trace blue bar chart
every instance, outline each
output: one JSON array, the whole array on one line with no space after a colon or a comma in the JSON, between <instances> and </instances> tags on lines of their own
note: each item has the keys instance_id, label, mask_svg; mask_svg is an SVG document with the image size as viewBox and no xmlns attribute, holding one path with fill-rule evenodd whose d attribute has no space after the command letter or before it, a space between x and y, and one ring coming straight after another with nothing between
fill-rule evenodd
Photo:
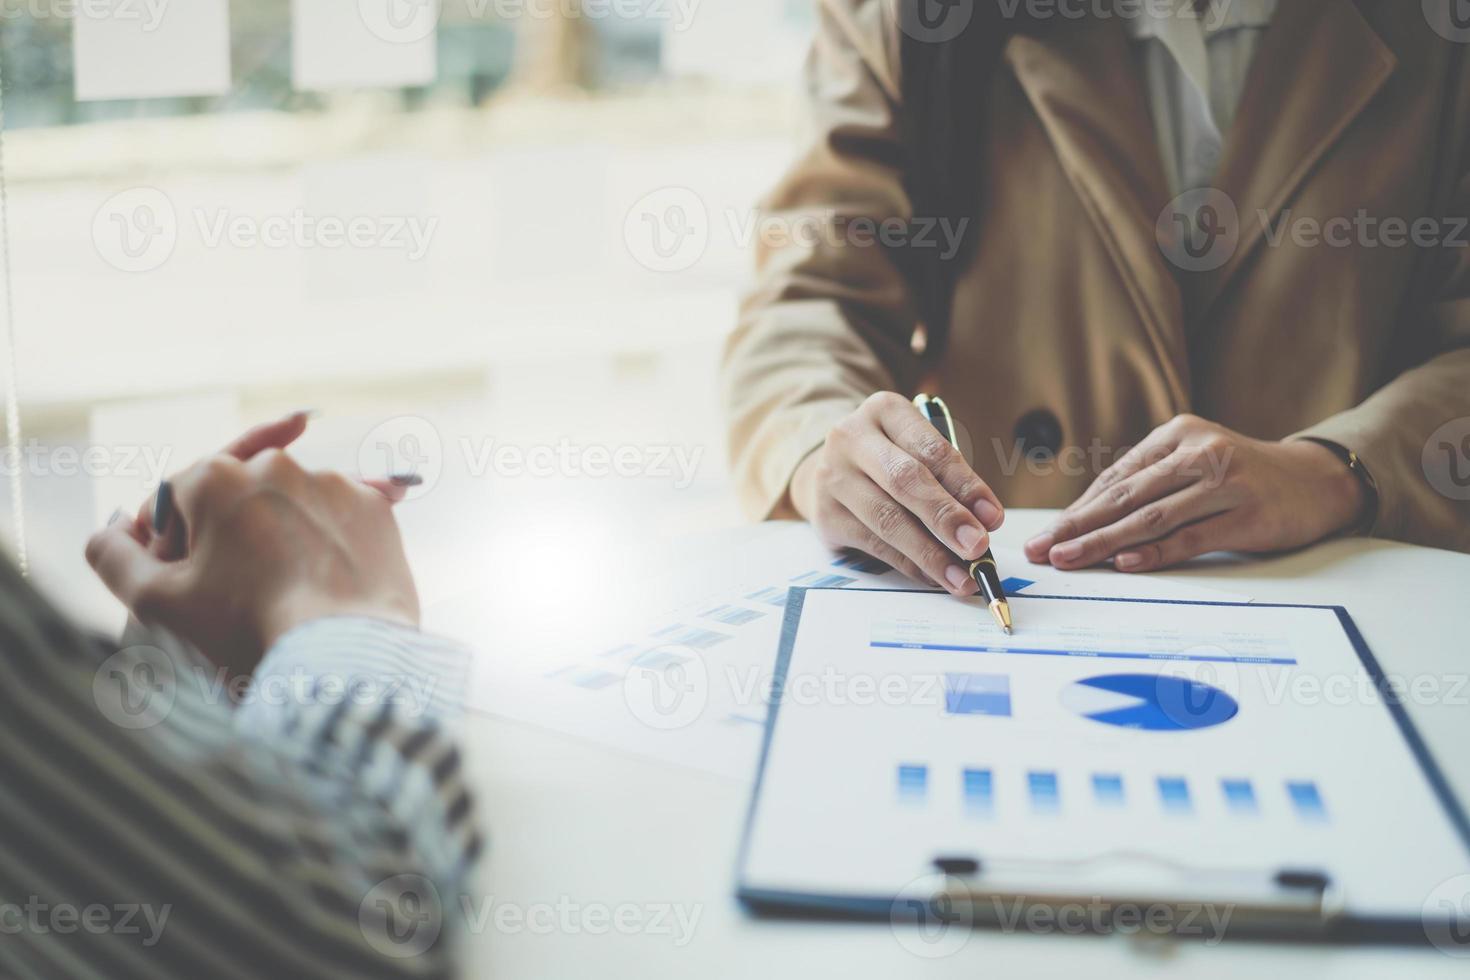
<instances>
[{"instance_id":1,"label":"blue bar chart","mask_svg":"<svg viewBox=\"0 0 1470 980\"><path fill-rule=\"evenodd\" d=\"M1093 772L1081 781L1091 792L1067 804L1069 810L1095 814L1137 812L1139 807L1172 818L1198 819L1205 810L1213 819L1248 820L1261 816L1263 804L1254 781L1238 776L1192 780L1177 773L1160 774L1135 782L1151 789L1136 799L1129 796L1127 777L1118 772ZM1063 775L1051 769L1007 769L986 765L965 765L957 772L962 810L968 818L993 818L1005 800L1034 814L1049 815L1064 811ZM1314 780L1272 781L1265 793L1274 812L1292 813L1303 826L1325 823L1329 818L1325 799ZM897 799L906 804L927 804L931 788L929 765L917 762L898 763L895 774Z\"/></svg>"},{"instance_id":2,"label":"blue bar chart","mask_svg":"<svg viewBox=\"0 0 1470 980\"><path fill-rule=\"evenodd\" d=\"M741 626L765 616L763 612L743 607L727 605L721 605L701 613L701 617L706 618L729 625Z\"/></svg>"},{"instance_id":3,"label":"blue bar chart","mask_svg":"<svg viewBox=\"0 0 1470 980\"><path fill-rule=\"evenodd\" d=\"M875 558L856 552L852 552L837 558L831 563L833 567L848 568L865 574L880 575L891 570L890 566Z\"/></svg>"},{"instance_id":4,"label":"blue bar chart","mask_svg":"<svg viewBox=\"0 0 1470 980\"><path fill-rule=\"evenodd\" d=\"M818 571L812 571L796 577L791 580L794 585L813 588L841 588L854 583L859 580L850 577L837 574L828 574Z\"/></svg>"},{"instance_id":5,"label":"blue bar chart","mask_svg":"<svg viewBox=\"0 0 1470 980\"><path fill-rule=\"evenodd\" d=\"M688 627L681 623L675 623L654 632L650 635L666 644L686 646L701 650L705 650L732 639L731 635L693 627Z\"/></svg>"},{"instance_id":6,"label":"blue bar chart","mask_svg":"<svg viewBox=\"0 0 1470 980\"><path fill-rule=\"evenodd\" d=\"M762 602L778 608L784 607L787 599L786 589L773 586L762 589L744 596L748 600Z\"/></svg>"}]
</instances>

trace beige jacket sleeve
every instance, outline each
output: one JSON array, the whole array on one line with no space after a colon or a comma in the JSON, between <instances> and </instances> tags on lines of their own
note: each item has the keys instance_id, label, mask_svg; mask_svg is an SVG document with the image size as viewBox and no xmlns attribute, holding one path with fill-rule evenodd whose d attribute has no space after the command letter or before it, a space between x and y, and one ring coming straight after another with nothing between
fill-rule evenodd
<instances>
[{"instance_id":1,"label":"beige jacket sleeve","mask_svg":"<svg viewBox=\"0 0 1470 980\"><path fill-rule=\"evenodd\" d=\"M822 444L829 430L873 392L909 388L919 363L910 348L917 317L905 279L867 229L878 222L909 218L911 207L902 185L897 125L897 54L884 23L893 13L882 0L818 0L818 30L805 70L810 125L796 163L763 204L757 283L742 305L740 321L726 348L722 372L735 480L743 506L755 518L794 516L787 493L792 474L803 459Z\"/></svg>"},{"instance_id":2,"label":"beige jacket sleeve","mask_svg":"<svg viewBox=\"0 0 1470 980\"><path fill-rule=\"evenodd\" d=\"M1329 418L1299 435L1329 440L1356 452L1376 484L1380 502L1371 535L1470 553L1470 247L1443 247L1428 257L1427 273L1418 284L1418 293L1428 301L1413 306L1397 337L1398 345L1414 366L1395 377L1358 406ZM1470 232L1462 223L1470 213L1470 174L1462 173L1443 225L1446 235L1465 241Z\"/></svg>"}]
</instances>

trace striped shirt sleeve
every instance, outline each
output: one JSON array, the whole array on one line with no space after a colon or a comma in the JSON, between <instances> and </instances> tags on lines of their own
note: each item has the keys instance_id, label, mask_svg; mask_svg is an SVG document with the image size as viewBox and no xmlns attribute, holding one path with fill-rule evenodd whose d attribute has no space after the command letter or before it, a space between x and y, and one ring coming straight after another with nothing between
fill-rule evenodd
<instances>
[{"instance_id":1,"label":"striped shirt sleeve","mask_svg":"<svg viewBox=\"0 0 1470 980\"><path fill-rule=\"evenodd\" d=\"M149 646L104 650L65 622L7 568L0 572L0 827L0 975L27 977L444 977L453 975L458 896L482 846L452 727L469 658L462 648L408 628L368 619L323 619L293 630L270 651L248 684L234 682L207 663Z\"/></svg>"}]
</instances>

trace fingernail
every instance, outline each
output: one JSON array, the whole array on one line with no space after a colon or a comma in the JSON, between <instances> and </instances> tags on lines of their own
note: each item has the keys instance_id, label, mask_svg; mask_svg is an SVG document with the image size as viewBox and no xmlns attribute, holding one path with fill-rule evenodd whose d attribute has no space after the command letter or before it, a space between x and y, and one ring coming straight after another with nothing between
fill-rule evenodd
<instances>
[{"instance_id":1,"label":"fingernail","mask_svg":"<svg viewBox=\"0 0 1470 980\"><path fill-rule=\"evenodd\" d=\"M173 489L171 483L166 480L160 483L155 495L155 504L152 515L152 522L154 531L161 534L166 530L173 511Z\"/></svg>"},{"instance_id":2,"label":"fingernail","mask_svg":"<svg viewBox=\"0 0 1470 980\"><path fill-rule=\"evenodd\" d=\"M1027 544L1028 549L1044 552L1049 552L1055 542L1054 535L1050 532L1044 532L1029 540Z\"/></svg>"},{"instance_id":3,"label":"fingernail","mask_svg":"<svg viewBox=\"0 0 1470 980\"><path fill-rule=\"evenodd\" d=\"M969 578L963 569L955 565L951 565L946 568L945 574L947 579L956 590L960 590L964 588L969 580Z\"/></svg>"},{"instance_id":4,"label":"fingernail","mask_svg":"<svg viewBox=\"0 0 1470 980\"><path fill-rule=\"evenodd\" d=\"M982 499L975 504L974 512L979 520L988 528L993 528L998 524L1001 514L1000 510L988 500Z\"/></svg>"},{"instance_id":5,"label":"fingernail","mask_svg":"<svg viewBox=\"0 0 1470 980\"><path fill-rule=\"evenodd\" d=\"M958 542L965 557L978 557L985 538L984 533L978 528L970 524L966 524L961 526L957 533Z\"/></svg>"},{"instance_id":6,"label":"fingernail","mask_svg":"<svg viewBox=\"0 0 1470 980\"><path fill-rule=\"evenodd\" d=\"M1122 569L1129 569L1137 567L1141 565L1143 561L1143 556L1136 552L1124 552L1117 555L1114 560L1115 566Z\"/></svg>"},{"instance_id":7,"label":"fingernail","mask_svg":"<svg viewBox=\"0 0 1470 980\"><path fill-rule=\"evenodd\" d=\"M1057 546L1050 551L1052 559L1068 562L1074 561L1081 556L1083 548L1081 542L1071 541Z\"/></svg>"},{"instance_id":8,"label":"fingernail","mask_svg":"<svg viewBox=\"0 0 1470 980\"><path fill-rule=\"evenodd\" d=\"M415 473L399 474L390 475L389 482L395 486L404 487L415 487L421 485L424 481L422 475Z\"/></svg>"},{"instance_id":9,"label":"fingernail","mask_svg":"<svg viewBox=\"0 0 1470 980\"><path fill-rule=\"evenodd\" d=\"M321 415L320 410L313 408L296 409L288 415L287 418L295 418L300 417L308 420L313 419Z\"/></svg>"}]
</instances>

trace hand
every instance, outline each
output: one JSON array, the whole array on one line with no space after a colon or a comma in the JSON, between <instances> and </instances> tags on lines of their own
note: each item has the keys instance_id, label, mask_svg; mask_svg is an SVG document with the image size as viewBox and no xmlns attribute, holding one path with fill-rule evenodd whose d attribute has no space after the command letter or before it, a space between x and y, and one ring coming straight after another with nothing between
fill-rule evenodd
<instances>
[{"instance_id":1,"label":"hand","mask_svg":"<svg viewBox=\"0 0 1470 980\"><path fill-rule=\"evenodd\" d=\"M1325 446L1306 440L1278 442L1252 439L1195 416L1182 415L1159 427L1110 467L1046 531L1025 544L1027 558L1063 569L1082 568L1112 559L1115 569L1130 572L1153 571L1214 551L1264 552L1306 546L1362 520L1369 496L1357 477Z\"/></svg>"},{"instance_id":2,"label":"hand","mask_svg":"<svg viewBox=\"0 0 1470 980\"><path fill-rule=\"evenodd\" d=\"M296 441L305 431L312 413L307 410L299 410L275 421L256 426L225 446L220 452L243 462L268 449L285 449ZM173 520L160 529L154 527L154 515L158 495L156 490L142 504L133 523L132 532L156 556L165 560L177 560L186 556L186 543L181 523ZM412 478L391 477L387 479L369 479L362 481L395 503L404 499Z\"/></svg>"},{"instance_id":3,"label":"hand","mask_svg":"<svg viewBox=\"0 0 1470 980\"><path fill-rule=\"evenodd\" d=\"M796 511L811 523L828 547L854 547L891 565L918 582L943 586L956 596L972 595L977 587L954 558L975 559L989 548L989 531L1000 527L1004 514L996 495L912 403L896 393L877 393L833 429L823 446L801 463L793 477L791 495Z\"/></svg>"},{"instance_id":4,"label":"hand","mask_svg":"<svg viewBox=\"0 0 1470 980\"><path fill-rule=\"evenodd\" d=\"M167 628L234 673L250 673L266 650L294 626L328 615L363 615L417 626L419 613L417 597L388 499L375 489L336 473L308 473L283 452L274 448L255 453L247 462L227 453L210 457L172 479L178 518L187 539L186 556L175 561L158 557L131 523L117 520L88 541L87 559L110 590L142 621Z\"/></svg>"}]
</instances>

